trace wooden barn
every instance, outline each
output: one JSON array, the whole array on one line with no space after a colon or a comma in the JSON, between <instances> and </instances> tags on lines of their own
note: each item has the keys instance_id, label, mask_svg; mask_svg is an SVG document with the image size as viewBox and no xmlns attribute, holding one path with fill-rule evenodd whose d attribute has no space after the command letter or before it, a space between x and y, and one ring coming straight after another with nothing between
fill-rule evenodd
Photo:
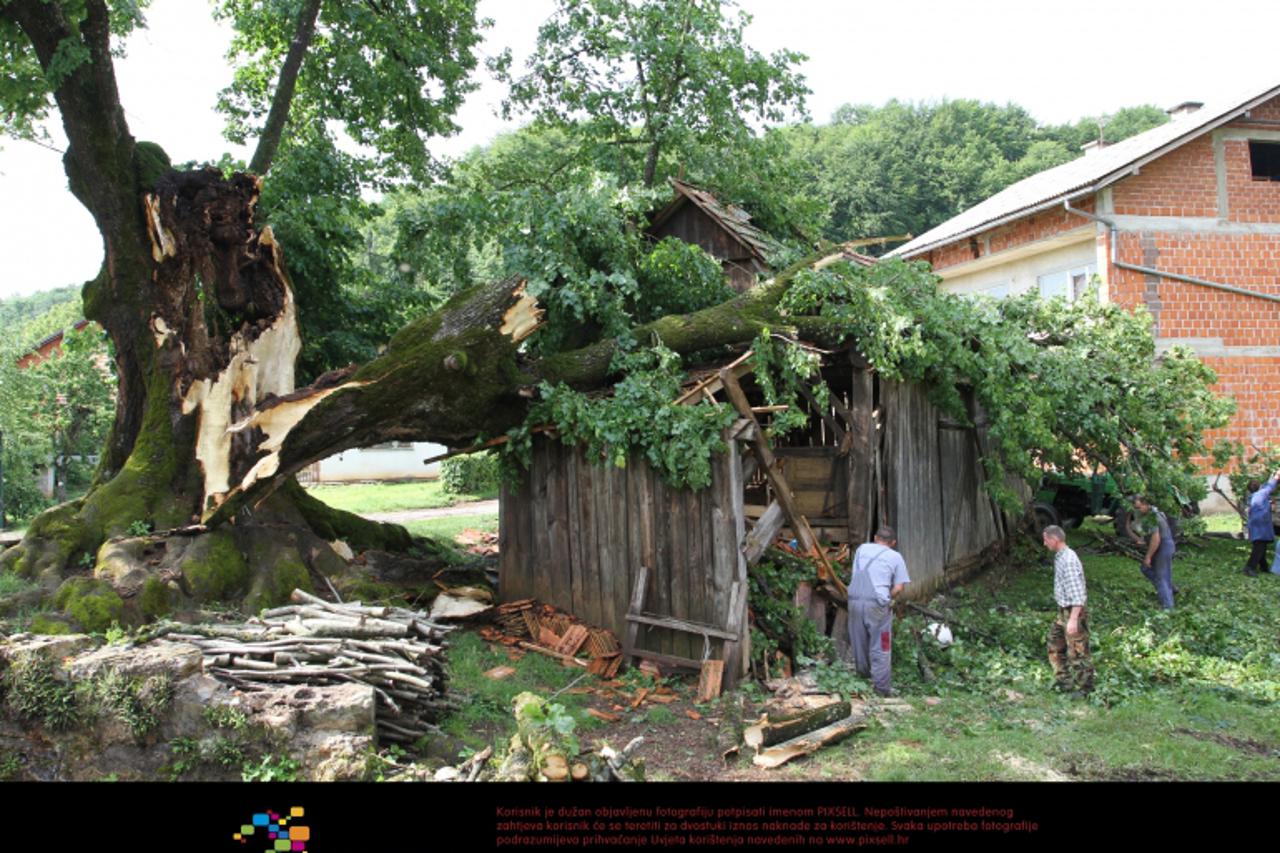
<instances>
[{"instance_id":1,"label":"wooden barn","mask_svg":"<svg viewBox=\"0 0 1280 853\"><path fill-rule=\"evenodd\" d=\"M1009 521L982 488L984 430L955 423L930 404L924 387L882 379L856 351L849 349L825 356L822 375L831 391L831 404L822 412L808 394L809 427L772 442L766 436L768 410L752 380L749 352L726 366L692 372L682 403L693 404L722 393L742 416L725 434L727 450L714 458L712 485L697 491L672 489L637 455L623 469L586 458L584 451L542 435L535 444L532 467L520 486L500 497L500 597L505 601L535 598L563 609L588 623L608 628L623 639L624 655L697 668L707 659L724 661L724 684L731 685L745 670L749 654L747 600L749 568L779 535L827 561L843 542L852 547L869 540L879 523L894 525L912 580L908 595L920 597L981 565L1004 544ZM797 602L842 651L847 646L844 589L851 569L847 556L800 592Z\"/></svg>"},{"instance_id":2,"label":"wooden barn","mask_svg":"<svg viewBox=\"0 0 1280 853\"><path fill-rule=\"evenodd\" d=\"M712 193L674 178L669 178L675 194L672 201L654 216L646 234L656 241L668 237L675 237L701 248L721 263L731 288L741 293L757 284L757 274L770 271L766 256L781 248L771 237L751 224L749 214L736 206L720 202Z\"/></svg>"}]
</instances>

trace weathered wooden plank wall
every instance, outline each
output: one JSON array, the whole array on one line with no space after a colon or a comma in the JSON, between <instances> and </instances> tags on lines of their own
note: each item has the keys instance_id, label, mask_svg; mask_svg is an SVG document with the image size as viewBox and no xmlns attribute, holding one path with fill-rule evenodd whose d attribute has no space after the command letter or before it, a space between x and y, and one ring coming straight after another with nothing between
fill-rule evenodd
<instances>
[{"instance_id":1,"label":"weathered wooden plank wall","mask_svg":"<svg viewBox=\"0 0 1280 853\"><path fill-rule=\"evenodd\" d=\"M942 494L943 490L938 451L938 411L928 400L924 389L916 385L893 382L880 379L880 392L885 438L882 468L887 505L881 509L880 520L894 527L898 536L898 549L906 562L915 592L935 585L942 580L946 561Z\"/></svg>"},{"instance_id":2,"label":"weathered wooden plank wall","mask_svg":"<svg viewBox=\"0 0 1280 853\"><path fill-rule=\"evenodd\" d=\"M903 554L913 581L909 591L918 597L947 582L947 567L972 564L974 558L1002 539L1006 528L1004 519L983 486L985 475L981 460L986 441L980 429L956 425L929 402L926 391L920 386L879 380L882 442L881 479L877 521L893 525L899 536L898 550Z\"/></svg>"},{"instance_id":3,"label":"weathered wooden plank wall","mask_svg":"<svg viewBox=\"0 0 1280 853\"><path fill-rule=\"evenodd\" d=\"M853 416L851 444L847 462L848 468L847 479L848 495L847 500L849 541L853 547L870 540L874 532L875 491L876 487L873 452L878 452L879 437L873 414L874 407L873 388L874 377L870 370L855 370L852 377L849 409Z\"/></svg>"},{"instance_id":4,"label":"weathered wooden plank wall","mask_svg":"<svg viewBox=\"0 0 1280 853\"><path fill-rule=\"evenodd\" d=\"M730 623L730 592L735 579L745 583L745 565L738 550L742 537L741 475L729 469L740 462L737 454L719 454L713 464L713 484L698 492L669 488L640 456L633 456L626 468L591 463L580 448L569 448L551 440L535 440L532 467L519 487L503 491L500 516L500 597L507 601L532 596L563 609L588 622L624 636L629 601L641 564L650 567L644 609L663 616L722 627ZM702 637L642 625L638 645L652 651L702 660L706 649ZM722 640L711 639L711 657L722 657Z\"/></svg>"},{"instance_id":5,"label":"weathered wooden plank wall","mask_svg":"<svg viewBox=\"0 0 1280 853\"><path fill-rule=\"evenodd\" d=\"M979 554L1002 535L992 503L983 486L983 473L977 441L973 428L948 428L938 430L938 448L944 527L945 563L949 565Z\"/></svg>"}]
</instances>

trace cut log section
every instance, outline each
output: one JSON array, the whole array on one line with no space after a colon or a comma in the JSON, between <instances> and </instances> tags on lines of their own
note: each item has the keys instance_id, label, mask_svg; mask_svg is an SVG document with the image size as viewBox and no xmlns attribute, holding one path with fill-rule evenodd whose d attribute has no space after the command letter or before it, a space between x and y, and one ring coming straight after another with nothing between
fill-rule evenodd
<instances>
[{"instance_id":1,"label":"cut log section","mask_svg":"<svg viewBox=\"0 0 1280 853\"><path fill-rule=\"evenodd\" d=\"M547 781L556 782L568 781L570 773L569 763L563 755L553 754L545 756L541 772Z\"/></svg>"},{"instance_id":2,"label":"cut log section","mask_svg":"<svg viewBox=\"0 0 1280 853\"><path fill-rule=\"evenodd\" d=\"M867 727L866 715L858 714L849 716L816 730L763 750L752 759L754 765L768 769L775 768L797 757L810 754L826 746L834 744Z\"/></svg>"},{"instance_id":3,"label":"cut log section","mask_svg":"<svg viewBox=\"0 0 1280 853\"><path fill-rule=\"evenodd\" d=\"M759 722L745 729L743 741L757 751L809 733L849 717L852 709L849 701L837 700L813 709L801 711L789 717L767 716Z\"/></svg>"},{"instance_id":4,"label":"cut log section","mask_svg":"<svg viewBox=\"0 0 1280 853\"><path fill-rule=\"evenodd\" d=\"M697 695L697 702L702 703L711 701L719 696L721 692L721 685L724 669L724 660L708 660L703 663L700 673Z\"/></svg>"}]
</instances>

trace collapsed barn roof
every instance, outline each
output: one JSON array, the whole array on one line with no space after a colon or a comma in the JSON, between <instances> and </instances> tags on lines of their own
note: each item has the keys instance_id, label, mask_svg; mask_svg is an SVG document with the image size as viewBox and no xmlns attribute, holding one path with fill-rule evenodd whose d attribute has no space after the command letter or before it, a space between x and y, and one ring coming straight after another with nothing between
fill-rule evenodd
<instances>
[{"instance_id":1,"label":"collapsed barn roof","mask_svg":"<svg viewBox=\"0 0 1280 853\"><path fill-rule=\"evenodd\" d=\"M652 218L649 231L656 231L686 204L691 203L701 210L746 248L750 254L763 264L767 264L767 256L784 248L768 234L751 224L751 215L735 205L724 203L709 191L672 177L668 179L676 194L672 201Z\"/></svg>"}]
</instances>

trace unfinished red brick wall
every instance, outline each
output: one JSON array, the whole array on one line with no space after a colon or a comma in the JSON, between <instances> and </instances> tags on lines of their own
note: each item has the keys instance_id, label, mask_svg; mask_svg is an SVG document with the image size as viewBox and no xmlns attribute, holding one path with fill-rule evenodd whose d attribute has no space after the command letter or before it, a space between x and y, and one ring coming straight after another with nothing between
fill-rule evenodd
<instances>
[{"instance_id":1,"label":"unfinished red brick wall","mask_svg":"<svg viewBox=\"0 0 1280 853\"><path fill-rule=\"evenodd\" d=\"M1280 97L1270 100L1250 110L1249 118L1265 121L1280 121Z\"/></svg>"},{"instance_id":2,"label":"unfinished red brick wall","mask_svg":"<svg viewBox=\"0 0 1280 853\"><path fill-rule=\"evenodd\" d=\"M1280 345L1280 304L1113 267L1109 271L1109 290L1112 301L1129 308L1144 306L1152 313L1156 337L1220 339L1226 347L1259 347ZM1280 295L1280 235L1231 235L1199 233L1148 232L1119 234L1117 259L1121 261ZM1216 356L1204 354L1201 359L1218 373L1219 381L1214 390L1236 399L1237 412L1227 428L1205 434L1210 445L1222 438L1260 446L1280 442L1280 357Z\"/></svg>"},{"instance_id":3,"label":"unfinished red brick wall","mask_svg":"<svg viewBox=\"0 0 1280 853\"><path fill-rule=\"evenodd\" d=\"M1211 138L1206 134L1141 167L1139 174L1124 179L1113 187L1113 204L1115 213L1125 215L1194 217L1217 216L1217 188L1215 164Z\"/></svg>"},{"instance_id":4,"label":"unfinished red brick wall","mask_svg":"<svg viewBox=\"0 0 1280 853\"><path fill-rule=\"evenodd\" d=\"M1068 213L1060 205L1042 212L977 235L972 241L965 239L934 250L921 257L930 262L936 271L1038 241L1054 237L1066 231L1078 229L1091 223L1084 218ZM1085 198L1071 203L1074 208L1090 212L1094 211L1094 199Z\"/></svg>"},{"instance_id":5,"label":"unfinished red brick wall","mask_svg":"<svg viewBox=\"0 0 1280 853\"><path fill-rule=\"evenodd\" d=\"M1226 358L1204 357L1203 361L1217 372L1220 381L1213 390L1236 399L1237 413L1227 428L1206 433L1206 440L1211 447L1219 439L1243 442L1246 448L1252 445L1262 446L1280 441L1280 403L1277 396L1280 392L1280 358Z\"/></svg>"},{"instance_id":6,"label":"unfinished red brick wall","mask_svg":"<svg viewBox=\"0 0 1280 853\"><path fill-rule=\"evenodd\" d=\"M1146 306L1155 318L1158 337L1191 337L1220 338L1225 346L1260 346L1280 344L1280 304L1112 267L1109 279L1111 300L1127 307ZM1120 261L1237 286L1280 296L1280 235L1242 235L1195 233L1146 232L1119 234L1117 257Z\"/></svg>"},{"instance_id":7,"label":"unfinished red brick wall","mask_svg":"<svg viewBox=\"0 0 1280 853\"><path fill-rule=\"evenodd\" d=\"M941 247L926 254L923 259L929 261L935 271L974 260L982 255L980 245L971 244L967 239Z\"/></svg>"},{"instance_id":8,"label":"unfinished red brick wall","mask_svg":"<svg viewBox=\"0 0 1280 853\"><path fill-rule=\"evenodd\" d=\"M1227 219L1233 222L1280 222L1280 182L1253 179L1248 139L1223 139L1224 156L1228 196ZM1279 144L1280 140L1265 140ZM1267 128L1273 131L1277 128Z\"/></svg>"}]
</instances>

